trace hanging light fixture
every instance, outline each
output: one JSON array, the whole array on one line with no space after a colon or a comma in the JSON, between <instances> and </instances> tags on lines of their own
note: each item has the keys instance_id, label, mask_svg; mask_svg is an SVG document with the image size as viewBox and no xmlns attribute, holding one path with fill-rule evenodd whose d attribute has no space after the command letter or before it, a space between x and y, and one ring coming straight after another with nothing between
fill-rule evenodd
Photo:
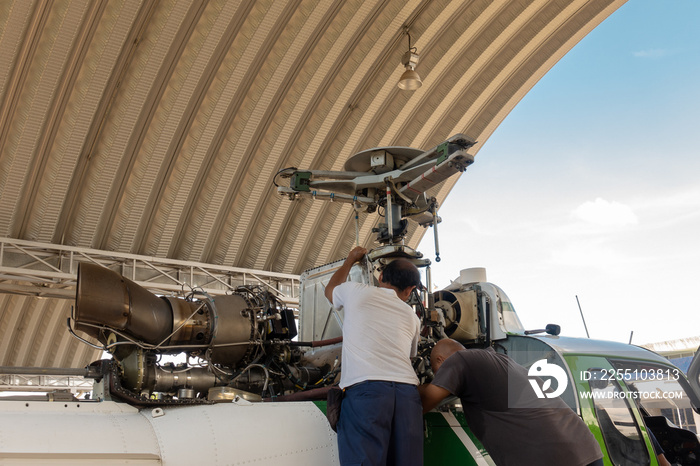
<instances>
[{"instance_id":1,"label":"hanging light fixture","mask_svg":"<svg viewBox=\"0 0 700 466\"><path fill-rule=\"evenodd\" d=\"M402 75L398 83L398 88L405 90L415 90L421 87L422 83L421 79L415 69L419 59L419 55L417 53L417 48L411 46L411 37L406 27L406 34L408 38L409 47L407 52L403 56L401 61L406 70Z\"/></svg>"}]
</instances>

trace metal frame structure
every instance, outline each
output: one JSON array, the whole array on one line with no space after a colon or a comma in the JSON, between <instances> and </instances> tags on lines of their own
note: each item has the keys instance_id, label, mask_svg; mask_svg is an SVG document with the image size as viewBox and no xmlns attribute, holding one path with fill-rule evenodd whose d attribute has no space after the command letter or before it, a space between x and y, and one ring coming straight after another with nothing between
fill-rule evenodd
<instances>
[{"instance_id":1,"label":"metal frame structure","mask_svg":"<svg viewBox=\"0 0 700 466\"><path fill-rule=\"evenodd\" d=\"M282 301L293 307L298 306L298 275L257 270L123 253L5 238L0 238L0 293L16 294L67 299L74 299L79 262L91 262L112 269L156 294L185 294L195 290L214 295L218 295L233 291L239 286L259 285L277 293Z\"/></svg>"},{"instance_id":2,"label":"metal frame structure","mask_svg":"<svg viewBox=\"0 0 700 466\"><path fill-rule=\"evenodd\" d=\"M80 376L70 375L19 374L5 373L10 371L0 367L0 391L15 392L49 392L64 391L69 392L74 395L81 395L93 391L94 380Z\"/></svg>"}]
</instances>

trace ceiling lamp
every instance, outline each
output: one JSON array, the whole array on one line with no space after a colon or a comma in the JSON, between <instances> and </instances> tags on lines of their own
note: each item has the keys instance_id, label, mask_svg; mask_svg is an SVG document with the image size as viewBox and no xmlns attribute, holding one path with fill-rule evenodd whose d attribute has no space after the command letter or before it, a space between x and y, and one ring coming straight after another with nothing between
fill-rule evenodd
<instances>
[{"instance_id":1,"label":"ceiling lamp","mask_svg":"<svg viewBox=\"0 0 700 466\"><path fill-rule=\"evenodd\" d=\"M421 87L422 83L421 79L415 69L419 59L419 55L417 53L417 48L411 46L411 36L406 29L406 35L408 36L409 48L407 52L403 56L401 61L406 70L402 75L398 83L398 88L405 90L415 90Z\"/></svg>"}]
</instances>

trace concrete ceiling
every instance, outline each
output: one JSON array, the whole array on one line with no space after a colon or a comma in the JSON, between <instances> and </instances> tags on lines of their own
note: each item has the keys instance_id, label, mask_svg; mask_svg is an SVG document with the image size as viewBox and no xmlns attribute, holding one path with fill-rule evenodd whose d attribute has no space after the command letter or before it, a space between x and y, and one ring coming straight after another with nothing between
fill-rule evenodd
<instances>
[{"instance_id":1,"label":"concrete ceiling","mask_svg":"<svg viewBox=\"0 0 700 466\"><path fill-rule=\"evenodd\" d=\"M133 256L292 275L345 256L355 241L354 211L348 204L289 200L277 194L272 180L281 168L339 169L356 152L376 146L406 146L427 149L456 133L464 133L478 140L474 154L527 91L582 38L625 2L621 0L288 0L75 0L4 0L0 2L0 235L8 248L31 249L34 264L48 263L88 251L118 260ZM66 330L74 284L72 265L64 278L23 279L0 253L0 366L80 367L99 357L99 351L72 339ZM403 71L400 60L408 48L407 28L421 59L416 69L424 82L417 91L401 91L396 84ZM361 217L360 240L371 248L375 216ZM431 194L443 201L457 180L456 175ZM416 248L424 229L412 227L406 244ZM67 290L68 295L36 292L37 287Z\"/></svg>"}]
</instances>

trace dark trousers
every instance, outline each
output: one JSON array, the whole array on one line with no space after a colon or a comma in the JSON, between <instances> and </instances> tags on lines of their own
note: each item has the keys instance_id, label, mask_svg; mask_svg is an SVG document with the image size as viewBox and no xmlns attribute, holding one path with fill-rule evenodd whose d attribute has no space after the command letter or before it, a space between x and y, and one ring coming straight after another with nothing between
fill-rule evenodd
<instances>
[{"instance_id":1,"label":"dark trousers","mask_svg":"<svg viewBox=\"0 0 700 466\"><path fill-rule=\"evenodd\" d=\"M382 466L398 465L405 466L421 466L423 462L423 424L422 407L417 388L413 385L400 383L379 381L367 381L352 386L346 389L342 403L340 418L338 425L338 447L341 466L363 465Z\"/></svg>"}]
</instances>

